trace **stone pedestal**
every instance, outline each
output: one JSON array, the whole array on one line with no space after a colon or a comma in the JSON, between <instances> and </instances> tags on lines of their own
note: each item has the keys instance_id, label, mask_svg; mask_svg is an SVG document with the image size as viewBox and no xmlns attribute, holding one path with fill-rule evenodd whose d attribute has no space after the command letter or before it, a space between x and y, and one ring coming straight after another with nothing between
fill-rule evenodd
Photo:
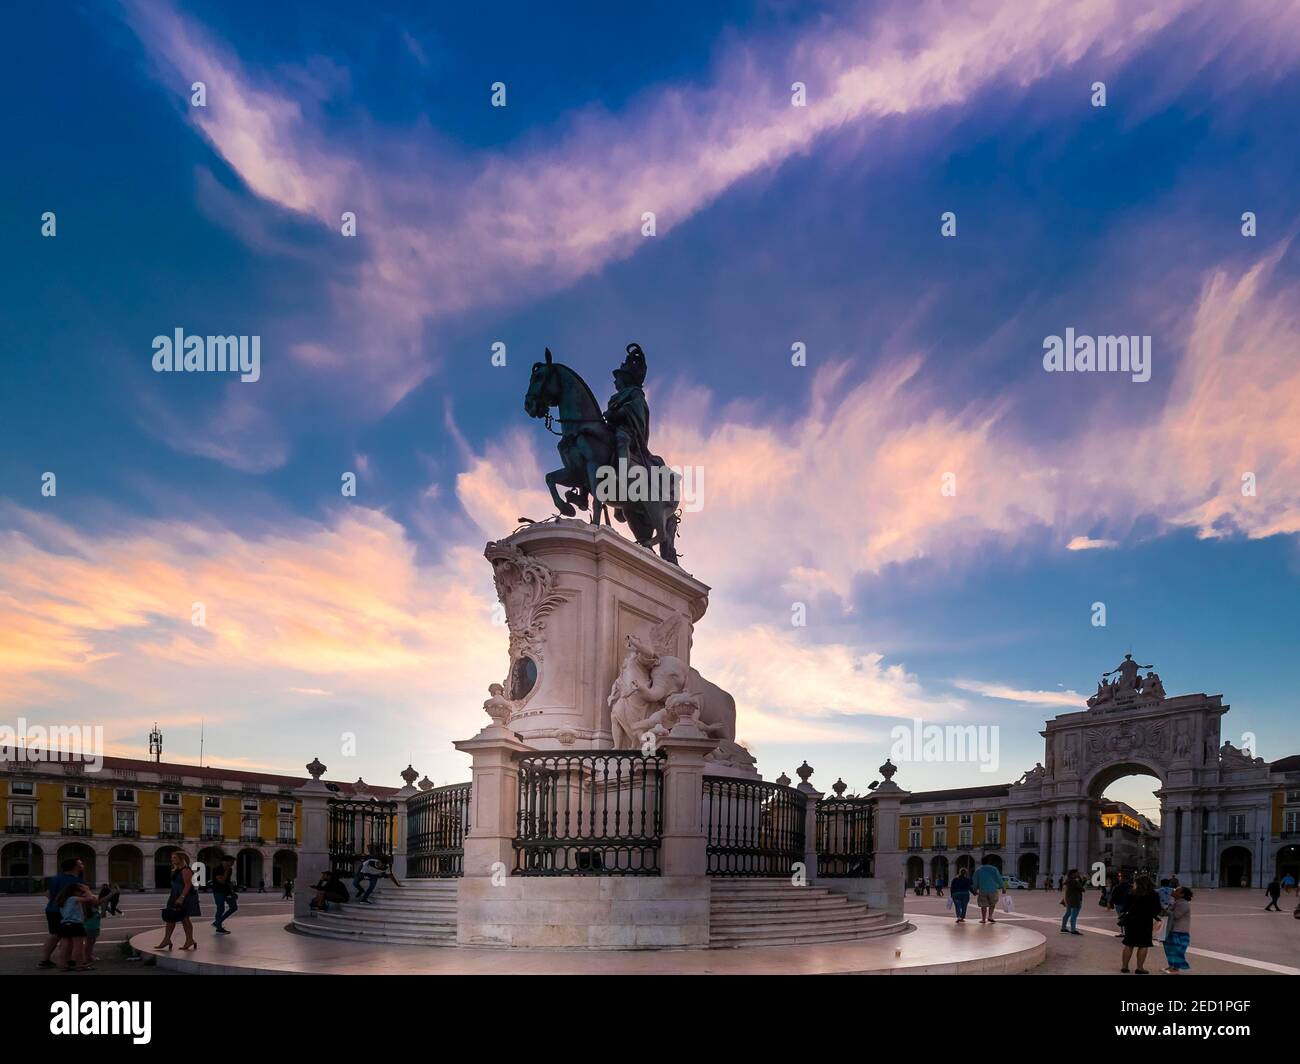
<instances>
[{"instance_id":1,"label":"stone pedestal","mask_svg":"<svg viewBox=\"0 0 1300 1064\"><path fill-rule=\"evenodd\" d=\"M626 638L632 634L689 665L692 625L702 617L708 605L708 586L612 529L575 519L535 524L487 546L484 554L493 565L495 582L510 634L509 661L502 687L513 707L506 722L525 744L535 749L611 748L612 740L607 699L626 652Z\"/></svg>"},{"instance_id":2,"label":"stone pedestal","mask_svg":"<svg viewBox=\"0 0 1300 1064\"><path fill-rule=\"evenodd\" d=\"M874 876L854 883L848 880L838 881L835 886L836 891L843 890L872 907L901 918L903 914L904 896L904 871L900 846L901 801L909 792L887 779L875 789L876 806L874 827L875 843Z\"/></svg>"}]
</instances>

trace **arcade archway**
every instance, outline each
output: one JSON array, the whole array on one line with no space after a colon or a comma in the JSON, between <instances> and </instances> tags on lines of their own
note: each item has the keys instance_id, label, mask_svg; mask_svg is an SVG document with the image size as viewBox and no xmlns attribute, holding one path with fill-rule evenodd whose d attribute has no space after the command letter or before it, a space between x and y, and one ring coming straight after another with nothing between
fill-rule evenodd
<instances>
[{"instance_id":1,"label":"arcade archway","mask_svg":"<svg viewBox=\"0 0 1300 1064\"><path fill-rule=\"evenodd\" d=\"M120 844L111 849L108 855L108 881L124 888L144 887L144 866L143 855L136 845Z\"/></svg>"},{"instance_id":2,"label":"arcade archway","mask_svg":"<svg viewBox=\"0 0 1300 1064\"><path fill-rule=\"evenodd\" d=\"M1278 850L1276 854L1276 875L1280 880L1289 874L1300 884L1300 845L1287 845Z\"/></svg>"},{"instance_id":3,"label":"arcade archway","mask_svg":"<svg viewBox=\"0 0 1300 1064\"><path fill-rule=\"evenodd\" d=\"M1233 846L1224 850L1220 857L1220 876L1219 885L1223 887L1251 887L1252 854L1247 848L1239 846Z\"/></svg>"},{"instance_id":4,"label":"arcade archway","mask_svg":"<svg viewBox=\"0 0 1300 1064\"><path fill-rule=\"evenodd\" d=\"M0 877L22 877L26 876L39 878L44 875L44 855L41 847L34 842L24 840L7 843L0 851Z\"/></svg>"},{"instance_id":5,"label":"arcade archway","mask_svg":"<svg viewBox=\"0 0 1300 1064\"><path fill-rule=\"evenodd\" d=\"M1039 866L1039 857L1037 853L1023 853L1020 858L1017 867L1017 877L1033 886L1037 886Z\"/></svg>"}]
</instances>

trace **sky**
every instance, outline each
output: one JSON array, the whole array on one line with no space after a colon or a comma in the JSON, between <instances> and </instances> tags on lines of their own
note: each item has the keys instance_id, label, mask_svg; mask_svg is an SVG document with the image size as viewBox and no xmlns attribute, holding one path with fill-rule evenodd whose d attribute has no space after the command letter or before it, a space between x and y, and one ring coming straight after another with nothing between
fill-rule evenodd
<instances>
[{"instance_id":1,"label":"sky","mask_svg":"<svg viewBox=\"0 0 1300 1064\"><path fill-rule=\"evenodd\" d=\"M1077 708L1126 651L1157 668L1169 693L1223 694L1225 729L1270 760L1300 751L1300 551L1300 202L1300 7L1182 0L604 5L249 4L133 2L29 5L11 13L1 72L0 265L0 720L103 724L110 753L143 757L156 719L170 758L211 764L291 772L318 755L334 777L394 785L407 761L440 784L468 778L467 760L449 745L482 727L482 700L507 663L484 544L553 511L542 484L555 441L521 409L530 369L547 346L605 396L628 341L645 349L655 451L704 472L705 496L681 526L682 565L713 589L694 639L693 664L737 697L739 732L769 779L808 760L817 786L865 790L901 722L996 727L998 765L904 763L895 781L912 790L1011 781L1042 758L1043 720ZM260 336L260 377L155 372L153 337L185 333ZM1067 333L1150 337L1150 374L1047 372L1044 342ZM1151 812L1150 779L1107 792Z\"/></svg>"}]
</instances>

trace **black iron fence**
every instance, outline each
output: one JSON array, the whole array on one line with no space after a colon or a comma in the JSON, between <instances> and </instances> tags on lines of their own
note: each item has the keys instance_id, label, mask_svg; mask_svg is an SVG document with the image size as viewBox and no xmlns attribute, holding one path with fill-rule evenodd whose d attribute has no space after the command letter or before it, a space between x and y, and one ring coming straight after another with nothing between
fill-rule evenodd
<instances>
[{"instance_id":1,"label":"black iron fence","mask_svg":"<svg viewBox=\"0 0 1300 1064\"><path fill-rule=\"evenodd\" d=\"M818 801L816 810L817 878L865 878L873 875L875 802L866 798L829 798Z\"/></svg>"},{"instance_id":2,"label":"black iron fence","mask_svg":"<svg viewBox=\"0 0 1300 1064\"><path fill-rule=\"evenodd\" d=\"M532 876L589 875L660 875L659 853L662 830L663 754L647 755L635 749L525 755L518 763L519 801L514 874Z\"/></svg>"},{"instance_id":3,"label":"black iron fence","mask_svg":"<svg viewBox=\"0 0 1300 1064\"><path fill-rule=\"evenodd\" d=\"M432 789L410 798L407 803L407 872L411 878L450 878L463 876L464 838L470 815L471 783L460 783Z\"/></svg>"},{"instance_id":4,"label":"black iron fence","mask_svg":"<svg viewBox=\"0 0 1300 1064\"><path fill-rule=\"evenodd\" d=\"M329 853L331 870L350 876L358 863L367 857L381 857L391 863L396 821L397 802L372 799L350 799L330 798L328 802Z\"/></svg>"},{"instance_id":5,"label":"black iron fence","mask_svg":"<svg viewBox=\"0 0 1300 1064\"><path fill-rule=\"evenodd\" d=\"M740 780L727 777L705 776L703 784L703 816L706 834L707 873L714 876L786 877L792 874L793 866L805 860L805 796L794 788L771 782Z\"/></svg>"}]
</instances>

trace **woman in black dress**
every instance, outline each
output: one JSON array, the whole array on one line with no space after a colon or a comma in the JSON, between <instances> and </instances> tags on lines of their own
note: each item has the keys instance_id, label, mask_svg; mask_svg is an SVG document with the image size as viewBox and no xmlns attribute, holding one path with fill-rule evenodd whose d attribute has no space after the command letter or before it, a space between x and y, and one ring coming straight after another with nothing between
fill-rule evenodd
<instances>
[{"instance_id":1,"label":"woman in black dress","mask_svg":"<svg viewBox=\"0 0 1300 1064\"><path fill-rule=\"evenodd\" d=\"M1147 951L1153 946L1152 935L1154 926L1158 925L1162 910L1159 895L1153 888L1151 877L1139 876L1123 915L1123 951L1121 973L1128 973L1130 960L1133 950L1137 950L1136 974L1149 974L1144 968Z\"/></svg>"},{"instance_id":2,"label":"woman in black dress","mask_svg":"<svg viewBox=\"0 0 1300 1064\"><path fill-rule=\"evenodd\" d=\"M166 927L164 939L155 949L172 949L171 939L177 922L181 922L187 935L181 950L195 950L198 944L194 941L192 919L201 916L198 896L193 880L193 875L188 854L178 849L171 854L172 873L170 894L167 907L163 910Z\"/></svg>"}]
</instances>

